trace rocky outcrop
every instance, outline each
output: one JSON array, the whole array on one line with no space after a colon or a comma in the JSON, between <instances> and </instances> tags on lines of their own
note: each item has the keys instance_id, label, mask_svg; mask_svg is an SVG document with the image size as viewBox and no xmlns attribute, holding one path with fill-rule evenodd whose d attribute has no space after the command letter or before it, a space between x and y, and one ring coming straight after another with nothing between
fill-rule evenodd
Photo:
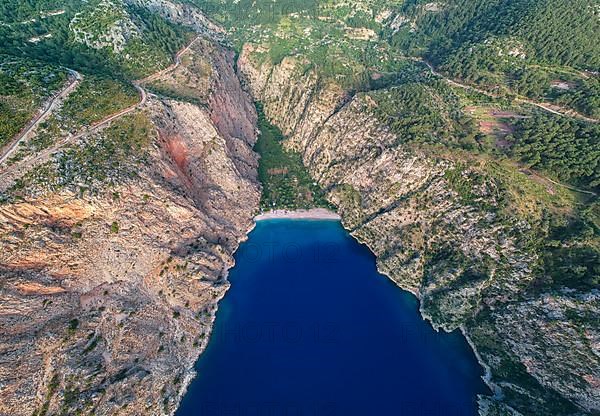
<instances>
[{"instance_id":1,"label":"rocky outcrop","mask_svg":"<svg viewBox=\"0 0 600 416\"><path fill-rule=\"evenodd\" d=\"M489 372L487 378L497 394L480 398L481 415L534 414L573 415L598 412L600 360L597 350L598 328L592 324L600 311L597 301L583 302L574 299L596 299L597 293L579 294L572 298L547 294L531 299L525 289L532 285L539 258L526 245L530 231L528 223L499 209L501 203L498 182L481 167L449 152L406 144L373 115L377 104L368 93L349 97L337 86L321 79L297 58L289 57L274 67L259 46L246 45L238 61L239 68L257 99L263 103L266 116L288 136L287 146L300 152L311 174L328 193L328 199L337 205L345 226L355 237L369 246L376 256L379 269L405 289L415 293L421 301L421 312L435 327L450 330L462 328ZM566 353L570 346L576 346L578 353ZM586 319L573 319L574 314L585 314Z\"/></svg>"},{"instance_id":2,"label":"rocky outcrop","mask_svg":"<svg viewBox=\"0 0 600 416\"><path fill-rule=\"evenodd\" d=\"M128 41L135 38L140 38L140 30L134 23L118 1L108 0L102 0L93 9L76 14L70 23L70 29L76 42L84 44L89 47L95 49L100 49L107 48L116 54L123 51ZM106 19L105 24L99 27L97 22L101 19Z\"/></svg>"},{"instance_id":3,"label":"rocky outcrop","mask_svg":"<svg viewBox=\"0 0 600 416\"><path fill-rule=\"evenodd\" d=\"M215 38L222 38L224 33L223 29L211 21L197 8L189 4L175 2L167 0L123 0L128 4L145 8L152 12L157 13L167 20L179 24L190 27L196 32L205 36Z\"/></svg>"},{"instance_id":4,"label":"rocky outcrop","mask_svg":"<svg viewBox=\"0 0 600 416\"><path fill-rule=\"evenodd\" d=\"M136 175L102 187L96 194L80 194L78 185L39 193L0 206L0 415L91 414L129 415L150 414L173 414L186 387L194 375L193 364L207 343L219 298L228 290L227 271L233 264L232 255L250 227L259 202L260 188L256 180L257 158L252 149L255 139L256 116L251 99L240 87L233 69L233 55L214 44L212 48L189 51L211 67L209 78L211 89L206 107L170 99L151 97L142 112L155 126L143 157L135 163Z\"/></svg>"}]
</instances>

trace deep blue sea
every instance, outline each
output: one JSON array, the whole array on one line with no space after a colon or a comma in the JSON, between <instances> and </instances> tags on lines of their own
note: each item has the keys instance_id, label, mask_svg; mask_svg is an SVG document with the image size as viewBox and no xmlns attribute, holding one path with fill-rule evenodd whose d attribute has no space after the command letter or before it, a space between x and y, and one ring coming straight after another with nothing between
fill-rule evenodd
<instances>
[{"instance_id":1,"label":"deep blue sea","mask_svg":"<svg viewBox=\"0 0 600 416\"><path fill-rule=\"evenodd\" d=\"M235 255L236 265L230 272L231 289L220 303L214 330L207 348L196 365L197 373L176 416L328 416L335 415L476 416L476 394L489 392L481 379L483 372L461 333L437 333L419 315L417 301L414 296L400 289L376 270L375 259L368 249L354 240L336 221L270 220L259 222Z\"/></svg>"}]
</instances>

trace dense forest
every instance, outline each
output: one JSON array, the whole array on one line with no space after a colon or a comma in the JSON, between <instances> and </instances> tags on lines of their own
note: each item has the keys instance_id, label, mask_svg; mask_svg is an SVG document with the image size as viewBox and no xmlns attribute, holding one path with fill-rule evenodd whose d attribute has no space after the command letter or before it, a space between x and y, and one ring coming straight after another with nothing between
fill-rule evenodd
<instances>
[{"instance_id":1,"label":"dense forest","mask_svg":"<svg viewBox=\"0 0 600 416\"><path fill-rule=\"evenodd\" d=\"M559 117L543 114L539 114L535 117L519 120L516 124L516 130L514 134L514 145L512 149L512 155L532 168L550 172L562 180L587 187L596 188L600 185L600 125L585 123L564 117Z\"/></svg>"},{"instance_id":2,"label":"dense forest","mask_svg":"<svg viewBox=\"0 0 600 416\"><path fill-rule=\"evenodd\" d=\"M185 43L188 31L179 26L174 25L153 13L118 2L103 4L99 1L65 0L54 1L36 0L19 1L15 0L6 0L0 6L0 38L4 39L0 47L0 53L36 59L50 63L62 65L83 72L111 75L128 78L138 78L150 73L169 62L171 55ZM90 32L88 36L98 38L115 23L125 21L132 31L123 51L116 51L109 47L91 47L74 35L76 30ZM106 7L110 7L111 14L106 11ZM91 25L84 24L90 19Z\"/></svg>"},{"instance_id":3,"label":"dense forest","mask_svg":"<svg viewBox=\"0 0 600 416\"><path fill-rule=\"evenodd\" d=\"M443 4L438 11L424 6L425 1L412 0L405 3L400 12L412 25L405 24L396 29L388 28L387 33L393 45L411 54L423 56L449 75L490 88L506 89L508 93L514 92L536 99L552 101L575 109L585 114L596 117L600 114L600 88L596 72L600 66L600 45L597 41L600 25L598 5L592 0L478 0L452 0Z\"/></svg>"},{"instance_id":4,"label":"dense forest","mask_svg":"<svg viewBox=\"0 0 600 416\"><path fill-rule=\"evenodd\" d=\"M412 0L406 2L402 9L407 16L416 19L418 30L414 35L408 35L404 30L394 35L399 44L416 48L427 47L426 55L440 63L465 44L476 45L492 38L518 38L524 42L526 53L533 59L540 63L568 66L582 70L597 70L600 66L600 46L595 35L600 32L600 22L598 18L597 2L589 0L452 0L444 3L440 11L432 12L423 7L426 1Z\"/></svg>"},{"instance_id":5,"label":"dense forest","mask_svg":"<svg viewBox=\"0 0 600 416\"><path fill-rule=\"evenodd\" d=\"M401 143L409 143L413 142L433 144L441 144L452 147L458 147L473 150L477 148L477 130L472 120L465 116L460 109L458 98L445 83L439 80L433 80L427 83L421 82L408 82L380 91L370 94L377 104L373 111L377 117L390 127L393 132L397 134Z\"/></svg>"}]
</instances>

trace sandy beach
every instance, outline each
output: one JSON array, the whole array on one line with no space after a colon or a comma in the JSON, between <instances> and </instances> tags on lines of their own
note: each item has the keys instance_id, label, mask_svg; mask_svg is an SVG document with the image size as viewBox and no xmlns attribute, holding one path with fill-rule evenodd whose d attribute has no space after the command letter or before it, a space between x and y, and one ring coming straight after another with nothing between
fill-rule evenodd
<instances>
[{"instance_id":1,"label":"sandy beach","mask_svg":"<svg viewBox=\"0 0 600 416\"><path fill-rule=\"evenodd\" d=\"M275 219L302 219L325 220L340 220L341 218L338 214L329 210L322 208L315 208L308 210L275 210L257 215L254 219L256 221Z\"/></svg>"}]
</instances>

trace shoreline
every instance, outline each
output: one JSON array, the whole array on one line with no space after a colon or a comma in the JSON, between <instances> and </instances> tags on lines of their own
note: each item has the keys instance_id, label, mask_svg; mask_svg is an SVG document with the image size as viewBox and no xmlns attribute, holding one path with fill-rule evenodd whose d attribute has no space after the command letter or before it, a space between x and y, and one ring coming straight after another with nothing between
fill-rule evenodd
<instances>
[{"instance_id":1,"label":"shoreline","mask_svg":"<svg viewBox=\"0 0 600 416\"><path fill-rule=\"evenodd\" d=\"M330 220L341 221L341 216L337 213L324 208L314 208L307 210L273 210L256 215L243 237L239 240L235 251L231 254L233 261L224 272L224 276L227 287L215 301L215 308L208 326L209 330L200 347L197 355L192 365L185 373L183 387L176 398L175 414L179 408L185 395L189 393L189 387L198 374L196 368L197 362L201 359L211 340L217 315L219 311L220 303L230 290L230 283L228 279L229 272L236 264L234 255L243 243L249 239L249 235L259 221L282 219L305 220ZM480 377L491 392L491 395L479 393L476 397L487 397L492 399L501 397L502 391L500 387L492 381L491 370L481 357L479 352L467 333L463 325L458 328L474 355L476 360L483 370L483 374ZM420 294L409 288L404 287L396 281L387 273L383 271L376 265L377 272L390 281L401 290L411 294L417 299L419 306L418 315L431 325L431 321L421 308L422 302ZM365 246L377 261L378 257L367 242L352 234L349 229L343 227L346 233L360 244ZM452 332L442 326L432 326L435 331Z\"/></svg>"},{"instance_id":2,"label":"shoreline","mask_svg":"<svg viewBox=\"0 0 600 416\"><path fill-rule=\"evenodd\" d=\"M324 208L314 208L306 210L305 209L295 210L273 210L259 214L254 217L254 222L277 219L287 219L310 220L322 220L341 221L341 216L334 212Z\"/></svg>"},{"instance_id":3,"label":"shoreline","mask_svg":"<svg viewBox=\"0 0 600 416\"><path fill-rule=\"evenodd\" d=\"M400 283L393 279L390 274L380 269L377 263L378 257L368 243L352 233L349 229L343 227L349 235L359 243L366 247L376 260L376 268L379 273L402 290L411 294L417 299L419 307L418 312L424 322L428 322L436 332L442 331L446 333L453 332L449 329L442 325L433 325L430 316L426 314L422 307L422 298L419 292L407 287L403 287ZM490 397L494 399L502 396L502 388L492 380L491 366L484 362L478 350L468 334L465 326L461 325L458 329L473 352L477 361L482 368L484 373L481 378L491 391L493 395L479 394L478 396Z\"/></svg>"}]
</instances>

